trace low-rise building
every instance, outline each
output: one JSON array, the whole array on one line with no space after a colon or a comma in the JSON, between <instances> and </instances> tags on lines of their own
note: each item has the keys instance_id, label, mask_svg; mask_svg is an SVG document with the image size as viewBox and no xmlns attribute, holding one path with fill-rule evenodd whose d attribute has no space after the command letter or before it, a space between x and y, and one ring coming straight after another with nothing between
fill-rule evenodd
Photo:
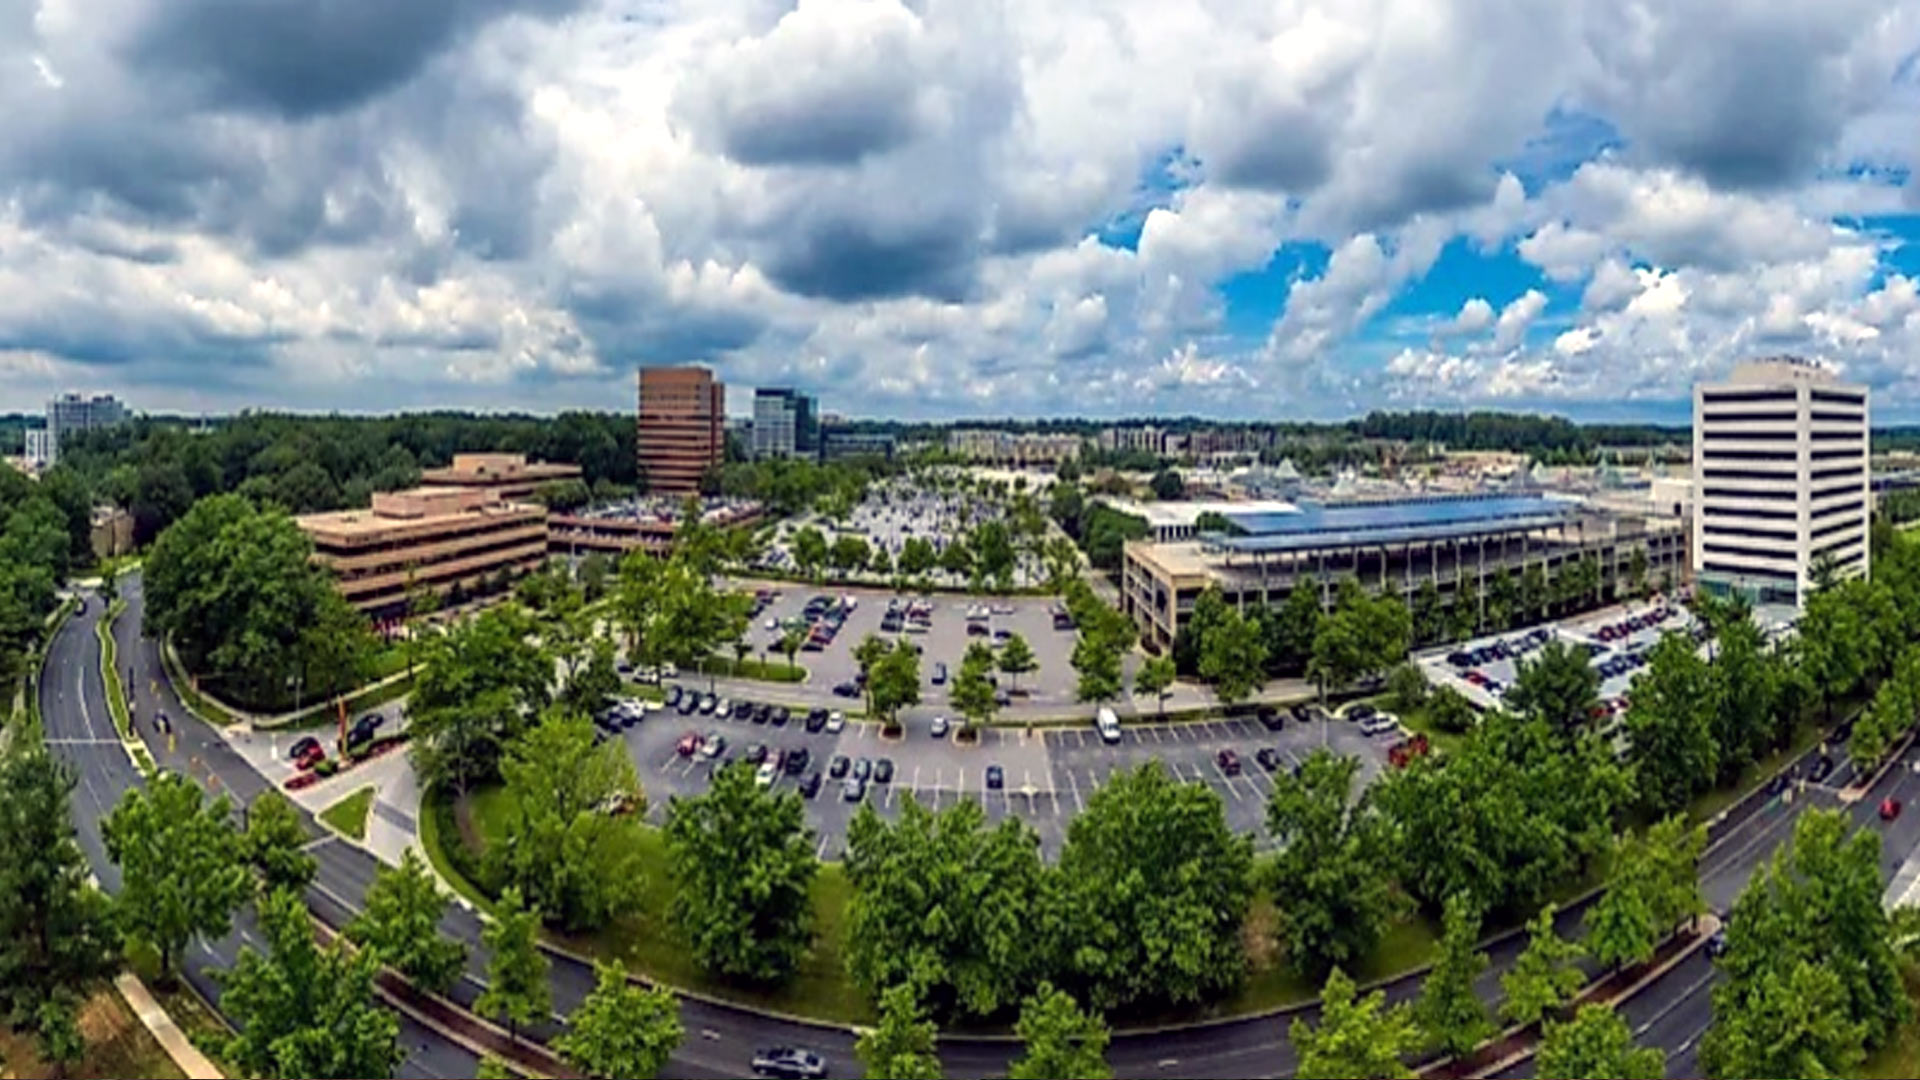
<instances>
[{"instance_id":1,"label":"low-rise building","mask_svg":"<svg viewBox=\"0 0 1920 1080\"><path fill-rule=\"evenodd\" d=\"M132 553L135 547L134 518L127 510L112 505L99 505L92 510L90 522L90 545L97 559L113 558Z\"/></svg>"},{"instance_id":2,"label":"low-rise building","mask_svg":"<svg viewBox=\"0 0 1920 1080\"><path fill-rule=\"evenodd\" d=\"M342 595L357 608L376 617L403 613L411 590L422 587L444 596L457 585L468 593L504 573L512 577L535 569L547 558L547 512L539 505L503 500L497 491L481 488L425 487L374 495L368 509L312 514L295 519L314 541L314 560L333 572Z\"/></svg>"},{"instance_id":3,"label":"low-rise building","mask_svg":"<svg viewBox=\"0 0 1920 1080\"><path fill-rule=\"evenodd\" d=\"M617 555L638 549L665 557L672 550L679 523L679 507L628 503L557 515L548 518L549 549L555 554L578 555L596 551ZM717 528L751 527L760 521L764 511L758 503L715 503L702 509L702 522Z\"/></svg>"},{"instance_id":4,"label":"low-rise building","mask_svg":"<svg viewBox=\"0 0 1920 1080\"><path fill-rule=\"evenodd\" d=\"M896 450L896 437L890 433L880 432L859 432L826 430L823 435L822 458L829 461L866 456L892 458Z\"/></svg>"},{"instance_id":5,"label":"low-rise building","mask_svg":"<svg viewBox=\"0 0 1920 1080\"><path fill-rule=\"evenodd\" d=\"M545 484L581 478L582 471L579 465L530 461L522 454L498 453L457 453L449 467L422 470L422 486L491 490L507 501L530 498Z\"/></svg>"},{"instance_id":6,"label":"low-rise building","mask_svg":"<svg viewBox=\"0 0 1920 1080\"><path fill-rule=\"evenodd\" d=\"M1663 578L1679 582L1686 565L1686 534L1682 521L1664 516L1614 514L1571 500L1534 495L1480 495L1336 504L1302 503L1283 512L1226 512L1234 534L1203 534L1197 539L1173 542L1131 541L1124 548L1121 607L1137 623L1143 643L1155 648L1169 647L1202 590L1217 586L1227 601L1244 611L1284 604L1299 580L1310 577L1320 590L1323 606L1332 608L1340 579L1352 575L1369 589L1393 591L1411 606L1425 583L1432 582L1446 608L1465 595L1484 610L1492 578L1504 572L1518 575L1537 564L1550 579L1572 564L1590 557L1598 561L1603 592L1626 587L1637 548L1644 552L1646 581L1655 588Z\"/></svg>"},{"instance_id":7,"label":"low-rise building","mask_svg":"<svg viewBox=\"0 0 1920 1080\"><path fill-rule=\"evenodd\" d=\"M1082 443L1078 436L1069 434L1015 433L991 429L955 429L948 434L947 446L950 451L977 462L1020 466L1054 464L1078 458Z\"/></svg>"}]
</instances>

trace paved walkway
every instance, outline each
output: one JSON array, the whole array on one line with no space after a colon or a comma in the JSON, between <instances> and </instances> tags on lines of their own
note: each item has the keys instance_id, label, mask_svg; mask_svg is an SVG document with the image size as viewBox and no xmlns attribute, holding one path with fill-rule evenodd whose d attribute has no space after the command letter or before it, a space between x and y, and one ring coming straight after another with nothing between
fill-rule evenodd
<instances>
[{"instance_id":1,"label":"paved walkway","mask_svg":"<svg viewBox=\"0 0 1920 1080\"><path fill-rule=\"evenodd\" d=\"M115 978L115 985L132 1010L175 1064L192 1080L223 1080L223 1075L201 1051L195 1047L137 977L130 973L123 972Z\"/></svg>"}]
</instances>

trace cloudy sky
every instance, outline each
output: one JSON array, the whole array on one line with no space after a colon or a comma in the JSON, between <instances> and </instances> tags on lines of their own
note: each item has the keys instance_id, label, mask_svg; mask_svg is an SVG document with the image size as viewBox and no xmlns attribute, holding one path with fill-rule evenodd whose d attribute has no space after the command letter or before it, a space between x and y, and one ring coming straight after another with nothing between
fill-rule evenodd
<instances>
[{"instance_id":1,"label":"cloudy sky","mask_svg":"<svg viewBox=\"0 0 1920 1080\"><path fill-rule=\"evenodd\" d=\"M706 361L734 385L793 384L817 390L830 411L920 417L1191 412L1222 417L1338 416L1378 406L1490 404L1604 417L1672 417L1690 382L1749 354L1791 351L1824 358L1875 388L1878 417L1920 417L1920 196L1908 179L1920 151L1920 0L484 0L0 0L0 409L33 409L53 389L110 390L152 410L630 407L636 364Z\"/></svg>"}]
</instances>

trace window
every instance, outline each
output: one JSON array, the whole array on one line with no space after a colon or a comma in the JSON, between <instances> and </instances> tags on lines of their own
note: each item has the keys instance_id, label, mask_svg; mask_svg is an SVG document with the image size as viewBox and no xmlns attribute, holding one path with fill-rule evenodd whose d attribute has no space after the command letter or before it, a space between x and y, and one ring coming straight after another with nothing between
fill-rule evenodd
<instances>
[{"instance_id":1,"label":"window","mask_svg":"<svg viewBox=\"0 0 1920 1080\"><path fill-rule=\"evenodd\" d=\"M1735 544L1708 543L1703 544L1703 550L1710 553L1773 561L1791 560L1793 553L1783 553L1776 550L1759 549Z\"/></svg>"},{"instance_id":2,"label":"window","mask_svg":"<svg viewBox=\"0 0 1920 1080\"><path fill-rule=\"evenodd\" d=\"M1739 412L1719 412L1707 411L1702 414L1707 424L1745 422L1777 422L1792 423L1797 420L1797 414L1793 411Z\"/></svg>"},{"instance_id":3,"label":"window","mask_svg":"<svg viewBox=\"0 0 1920 1080\"><path fill-rule=\"evenodd\" d=\"M1708 487L1703 490L1706 498L1725 498L1752 499L1768 501L1796 501L1797 495L1793 490L1764 489L1745 490L1741 489Z\"/></svg>"},{"instance_id":4,"label":"window","mask_svg":"<svg viewBox=\"0 0 1920 1080\"><path fill-rule=\"evenodd\" d=\"M1860 446L1843 448L1820 448L1812 450L1810 455L1812 459L1816 461L1842 459L1853 459L1857 460L1863 456L1864 447Z\"/></svg>"},{"instance_id":5,"label":"window","mask_svg":"<svg viewBox=\"0 0 1920 1080\"><path fill-rule=\"evenodd\" d=\"M1793 389L1766 389L1764 390L1710 390L1702 392L1703 402L1710 403L1760 402L1797 401L1797 391Z\"/></svg>"},{"instance_id":6,"label":"window","mask_svg":"<svg viewBox=\"0 0 1920 1080\"><path fill-rule=\"evenodd\" d=\"M1816 509L1812 512L1811 517L1817 520L1831 517L1852 511L1856 512L1862 510L1864 505L1862 500L1856 499L1822 508Z\"/></svg>"},{"instance_id":7,"label":"window","mask_svg":"<svg viewBox=\"0 0 1920 1080\"><path fill-rule=\"evenodd\" d=\"M1797 440L1797 432L1793 430L1754 430L1732 431L1721 429L1709 429L1703 432L1703 437L1706 442L1727 441L1792 442Z\"/></svg>"},{"instance_id":8,"label":"window","mask_svg":"<svg viewBox=\"0 0 1920 1080\"><path fill-rule=\"evenodd\" d=\"M1793 483L1796 478L1794 473L1748 469L1707 467L1703 470L1705 478L1710 479Z\"/></svg>"},{"instance_id":9,"label":"window","mask_svg":"<svg viewBox=\"0 0 1920 1080\"><path fill-rule=\"evenodd\" d=\"M1705 515L1709 518L1722 517L1726 518L1795 521L1798 517L1798 511L1718 506L1705 507Z\"/></svg>"},{"instance_id":10,"label":"window","mask_svg":"<svg viewBox=\"0 0 1920 1080\"><path fill-rule=\"evenodd\" d=\"M1705 527L1704 535L1710 537L1720 536L1737 537L1744 537L1790 543L1794 542L1795 534L1791 532L1723 525L1709 522Z\"/></svg>"},{"instance_id":11,"label":"window","mask_svg":"<svg viewBox=\"0 0 1920 1080\"><path fill-rule=\"evenodd\" d=\"M1709 560L1703 563L1702 568L1703 572L1736 577L1769 580L1780 582L1797 582L1797 574L1719 563Z\"/></svg>"},{"instance_id":12,"label":"window","mask_svg":"<svg viewBox=\"0 0 1920 1080\"><path fill-rule=\"evenodd\" d=\"M1810 473L1810 479L1816 482L1841 477L1862 478L1863 470L1856 465L1850 465L1816 470Z\"/></svg>"},{"instance_id":13,"label":"window","mask_svg":"<svg viewBox=\"0 0 1920 1080\"><path fill-rule=\"evenodd\" d=\"M1724 460L1757 461L1771 461L1793 463L1798 461L1798 452L1793 450L1707 449L1703 455L1708 462Z\"/></svg>"},{"instance_id":14,"label":"window","mask_svg":"<svg viewBox=\"0 0 1920 1080\"><path fill-rule=\"evenodd\" d=\"M1818 389L1810 389L1810 396L1813 401L1822 402L1858 405L1865 405L1865 395L1841 391Z\"/></svg>"},{"instance_id":15,"label":"window","mask_svg":"<svg viewBox=\"0 0 1920 1080\"><path fill-rule=\"evenodd\" d=\"M1845 519L1832 522L1810 532L1810 538L1817 540L1846 529L1858 529L1863 527L1863 521L1858 517L1850 517Z\"/></svg>"},{"instance_id":16,"label":"window","mask_svg":"<svg viewBox=\"0 0 1920 1080\"><path fill-rule=\"evenodd\" d=\"M1852 423L1861 423L1864 419L1864 414L1857 412L1847 412L1831 410L1814 409L1810 413L1812 420Z\"/></svg>"},{"instance_id":17,"label":"window","mask_svg":"<svg viewBox=\"0 0 1920 1080\"><path fill-rule=\"evenodd\" d=\"M1815 430L1810 432L1811 439L1819 442L1860 441L1863 437L1864 433L1857 428L1849 430Z\"/></svg>"}]
</instances>

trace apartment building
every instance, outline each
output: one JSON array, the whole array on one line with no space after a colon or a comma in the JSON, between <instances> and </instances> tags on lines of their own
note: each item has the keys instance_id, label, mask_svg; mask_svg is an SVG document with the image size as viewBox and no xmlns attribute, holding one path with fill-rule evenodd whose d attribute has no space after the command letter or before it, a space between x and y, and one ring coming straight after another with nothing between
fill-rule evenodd
<instances>
[{"instance_id":1,"label":"apartment building","mask_svg":"<svg viewBox=\"0 0 1920 1080\"><path fill-rule=\"evenodd\" d=\"M37 445L29 434L28 458L36 458L39 465L50 466L58 462L62 442L70 433L114 426L126 420L126 408L113 395L98 395L88 398L76 393L68 393L48 401L46 426Z\"/></svg>"},{"instance_id":2,"label":"apartment building","mask_svg":"<svg viewBox=\"0 0 1920 1080\"><path fill-rule=\"evenodd\" d=\"M449 467L422 470L422 486L494 491L503 500L510 501L531 498L544 484L581 478L582 470L578 465L530 461L522 454L494 453L457 453Z\"/></svg>"},{"instance_id":3,"label":"apartment building","mask_svg":"<svg viewBox=\"0 0 1920 1080\"><path fill-rule=\"evenodd\" d=\"M1162 456L1166 451L1166 434L1161 428L1150 425L1108 427L1102 430L1098 437L1098 444L1101 450L1109 452L1124 451L1138 451Z\"/></svg>"},{"instance_id":4,"label":"apartment building","mask_svg":"<svg viewBox=\"0 0 1920 1080\"><path fill-rule=\"evenodd\" d=\"M954 429L947 435L947 446L950 451L974 461L1018 466L1051 465L1078 458L1082 443L1078 436L1067 434L1017 433L989 429Z\"/></svg>"},{"instance_id":5,"label":"apartment building","mask_svg":"<svg viewBox=\"0 0 1920 1080\"><path fill-rule=\"evenodd\" d=\"M1815 565L1827 560L1844 576L1868 573L1871 496L1868 392L1864 386L1841 383L1831 370L1795 357L1774 357L1738 364L1727 381L1694 387L1693 503L1697 517L1690 554L1699 586L1715 593L1739 593L1755 604L1801 606L1812 584Z\"/></svg>"},{"instance_id":6,"label":"apartment building","mask_svg":"<svg viewBox=\"0 0 1920 1080\"><path fill-rule=\"evenodd\" d=\"M514 576L537 568L545 560L548 546L546 511L537 505L503 500L496 491L480 488L426 487L375 495L368 509L306 515L295 520L314 542L314 560L332 570L342 595L357 608L379 618L404 611L412 588L423 587L444 595L458 585L467 592L504 572Z\"/></svg>"},{"instance_id":7,"label":"apartment building","mask_svg":"<svg viewBox=\"0 0 1920 1080\"><path fill-rule=\"evenodd\" d=\"M639 466L653 494L697 494L701 477L708 468L725 461L725 387L708 369L699 366L641 368L638 382L637 454Z\"/></svg>"}]
</instances>

